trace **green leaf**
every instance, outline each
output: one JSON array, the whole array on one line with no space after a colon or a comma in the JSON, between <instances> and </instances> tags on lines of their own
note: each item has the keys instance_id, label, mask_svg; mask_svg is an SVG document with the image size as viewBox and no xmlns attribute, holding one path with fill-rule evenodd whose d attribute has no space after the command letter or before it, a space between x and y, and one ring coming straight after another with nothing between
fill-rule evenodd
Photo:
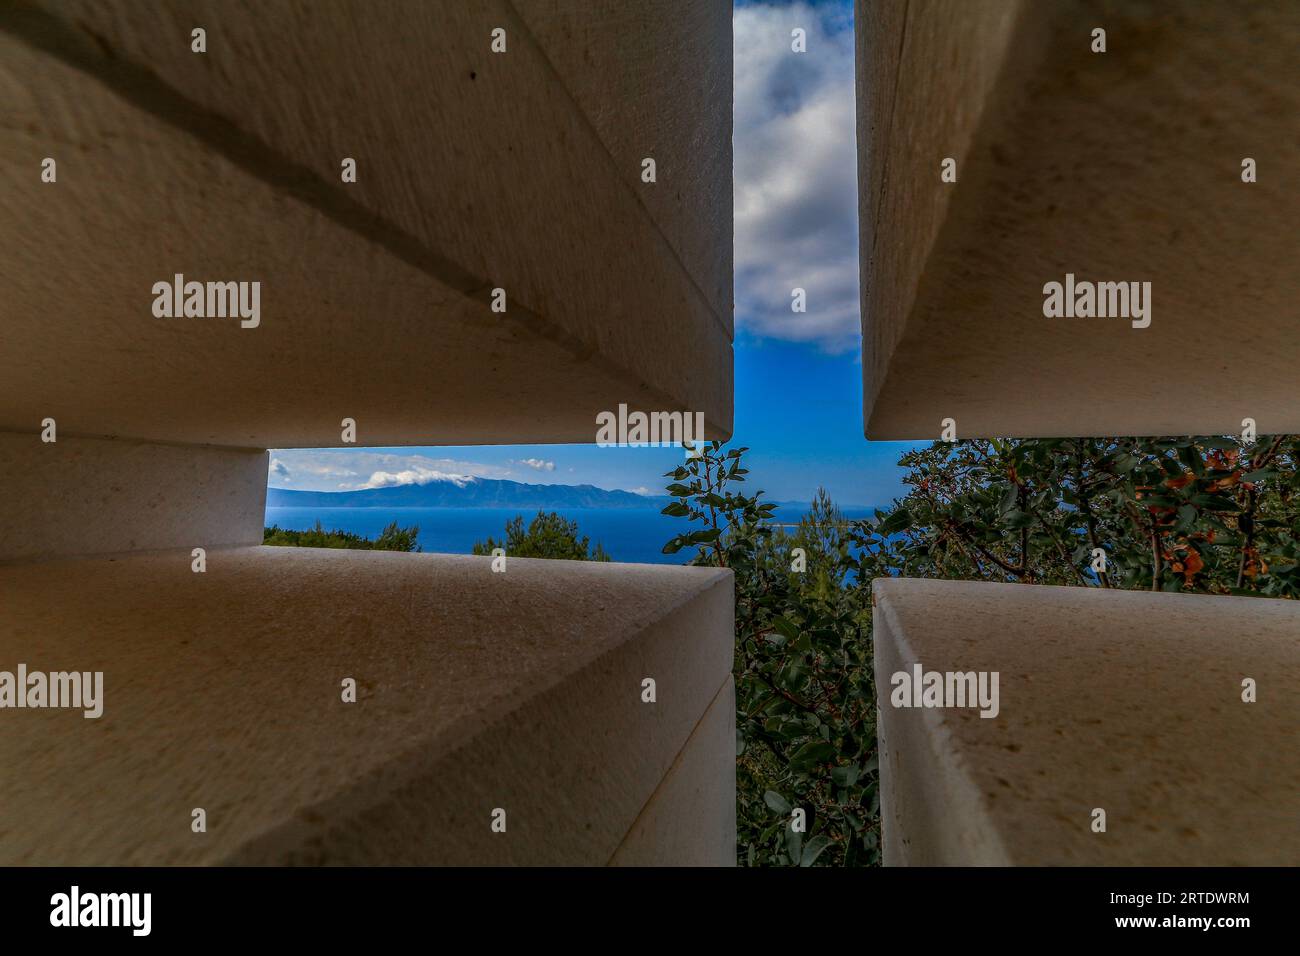
<instances>
[{"instance_id":1,"label":"green leaf","mask_svg":"<svg viewBox=\"0 0 1300 956\"><path fill-rule=\"evenodd\" d=\"M859 769L855 764L833 768L831 772L831 777L832 781L835 785L846 789L853 786L856 782L859 776Z\"/></svg>"},{"instance_id":2,"label":"green leaf","mask_svg":"<svg viewBox=\"0 0 1300 956\"><path fill-rule=\"evenodd\" d=\"M1034 522L1034 518L1030 515L1018 509L1014 509L1007 513L1004 519L1005 525L1010 529L1017 530L1031 526Z\"/></svg>"},{"instance_id":3,"label":"green leaf","mask_svg":"<svg viewBox=\"0 0 1300 956\"><path fill-rule=\"evenodd\" d=\"M1232 450L1236 449L1240 446L1236 440L1223 437L1207 437L1198 439L1198 443L1203 447L1212 449L1227 450Z\"/></svg>"},{"instance_id":4,"label":"green leaf","mask_svg":"<svg viewBox=\"0 0 1300 956\"><path fill-rule=\"evenodd\" d=\"M887 535L906 530L912 524L912 516L906 508L900 506L885 516L876 529L876 534Z\"/></svg>"},{"instance_id":5,"label":"green leaf","mask_svg":"<svg viewBox=\"0 0 1300 956\"><path fill-rule=\"evenodd\" d=\"M799 867L808 867L812 866L825 849L833 842L823 834L819 834L808 841L802 850L799 861Z\"/></svg>"},{"instance_id":6,"label":"green leaf","mask_svg":"<svg viewBox=\"0 0 1300 956\"><path fill-rule=\"evenodd\" d=\"M772 619L771 624L773 628L789 640L794 640L800 635L800 629L796 625L787 618L783 616L777 616Z\"/></svg>"},{"instance_id":7,"label":"green leaf","mask_svg":"<svg viewBox=\"0 0 1300 956\"><path fill-rule=\"evenodd\" d=\"M1204 464L1195 446L1190 443L1179 447L1178 452L1180 458L1187 467L1197 476L1203 476L1205 472Z\"/></svg>"},{"instance_id":8,"label":"green leaf","mask_svg":"<svg viewBox=\"0 0 1300 956\"><path fill-rule=\"evenodd\" d=\"M1220 511L1236 511L1239 507L1238 503L1234 500L1221 495L1203 493L1195 495L1191 498L1191 503L1209 510Z\"/></svg>"},{"instance_id":9,"label":"green leaf","mask_svg":"<svg viewBox=\"0 0 1300 956\"><path fill-rule=\"evenodd\" d=\"M821 763L829 761L834 755L834 745L824 741L812 741L801 746L790 756L789 763L790 769L795 772L803 772Z\"/></svg>"},{"instance_id":10,"label":"green leaf","mask_svg":"<svg viewBox=\"0 0 1300 956\"><path fill-rule=\"evenodd\" d=\"M802 832L795 831L792 827L788 826L785 829L785 839L787 854L792 864L798 865L801 858L801 854L803 838Z\"/></svg>"},{"instance_id":11,"label":"green leaf","mask_svg":"<svg viewBox=\"0 0 1300 956\"><path fill-rule=\"evenodd\" d=\"M679 535L664 545L662 549L662 553L667 554L674 554L678 552L688 543L684 537Z\"/></svg>"},{"instance_id":12,"label":"green leaf","mask_svg":"<svg viewBox=\"0 0 1300 956\"><path fill-rule=\"evenodd\" d=\"M769 808L781 815L787 815L791 812L792 806L783 796L776 792L768 789L764 794L764 801Z\"/></svg>"}]
</instances>

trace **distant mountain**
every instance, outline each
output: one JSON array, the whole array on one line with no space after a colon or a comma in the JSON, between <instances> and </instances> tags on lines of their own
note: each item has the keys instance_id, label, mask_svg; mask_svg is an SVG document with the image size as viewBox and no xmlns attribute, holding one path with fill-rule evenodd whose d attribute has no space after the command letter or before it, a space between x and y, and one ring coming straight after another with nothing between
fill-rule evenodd
<instances>
[{"instance_id":1,"label":"distant mountain","mask_svg":"<svg viewBox=\"0 0 1300 956\"><path fill-rule=\"evenodd\" d=\"M621 490L604 490L591 485L540 485L476 477L437 479L426 482L342 492L297 491L280 488L267 488L267 507L366 508L424 507L488 507L546 509L569 508L660 508L671 499L664 496L644 496Z\"/></svg>"}]
</instances>

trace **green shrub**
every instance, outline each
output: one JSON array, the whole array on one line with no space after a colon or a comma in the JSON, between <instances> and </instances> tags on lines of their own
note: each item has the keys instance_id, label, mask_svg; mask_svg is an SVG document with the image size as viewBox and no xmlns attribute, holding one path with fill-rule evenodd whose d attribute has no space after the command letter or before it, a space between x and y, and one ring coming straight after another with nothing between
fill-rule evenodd
<instances>
[{"instance_id":1,"label":"green shrub","mask_svg":"<svg viewBox=\"0 0 1300 956\"><path fill-rule=\"evenodd\" d=\"M875 529L898 535L891 544L889 570L911 576L1295 598L1300 595L1300 513L1298 509L1300 437L1267 435L1248 445L1235 438L1053 439L942 442L902 456L909 492ZM1090 568L1093 549L1105 551L1105 570L1096 574ZM874 574L880 570L869 562L864 569Z\"/></svg>"},{"instance_id":2,"label":"green shrub","mask_svg":"<svg viewBox=\"0 0 1300 956\"><path fill-rule=\"evenodd\" d=\"M407 552L419 552L422 548L417 544L419 525L401 529L395 521L386 526L374 541L361 535L341 530L325 530L318 519L313 529L301 531L280 528L277 524L264 529L264 545L344 549L381 550Z\"/></svg>"},{"instance_id":3,"label":"green shrub","mask_svg":"<svg viewBox=\"0 0 1300 956\"><path fill-rule=\"evenodd\" d=\"M499 542L492 537L473 545L472 553L476 555L490 555L495 548L501 548L510 557L605 561L612 560L600 544L591 547L587 536L579 537L577 521L564 518L556 512L544 513L540 511L525 530L522 516L517 516L507 522L504 539Z\"/></svg>"},{"instance_id":4,"label":"green shrub","mask_svg":"<svg viewBox=\"0 0 1300 956\"><path fill-rule=\"evenodd\" d=\"M878 781L875 753L875 701L866 613L854 600L856 592L839 586L842 531L837 513L824 493L793 537L771 527L772 505L733 489L748 473L741 463L745 448L725 451L716 443L672 473L668 493L678 498L663 511L699 525L675 537L663 550L670 554L692 545L699 549L692 563L732 569L736 585L737 811L740 863L750 865L865 865L879 862ZM791 571L791 549L816 543L807 556L810 575ZM798 833L789 825L795 808L805 811L806 831Z\"/></svg>"}]
</instances>

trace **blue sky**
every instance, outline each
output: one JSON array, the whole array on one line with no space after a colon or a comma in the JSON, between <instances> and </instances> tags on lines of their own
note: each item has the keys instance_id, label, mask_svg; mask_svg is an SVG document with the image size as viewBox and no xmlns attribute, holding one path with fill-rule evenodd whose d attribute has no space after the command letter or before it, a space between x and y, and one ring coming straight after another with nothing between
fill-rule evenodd
<instances>
[{"instance_id":1,"label":"blue sky","mask_svg":"<svg viewBox=\"0 0 1300 956\"><path fill-rule=\"evenodd\" d=\"M735 169L735 420L733 442L748 446L752 482L773 500L809 501L820 484L842 505L882 505L902 492L896 463L905 443L869 443L863 438L859 320L855 124L851 2L738 4L733 21L735 70L734 139ZM334 491L433 479L441 475L473 475L535 483L585 484L659 494L663 488L662 474L682 461L679 449L599 448L591 445L429 447L273 450L269 484L273 487ZM790 294L795 286L807 290L807 313L791 313ZM791 30L806 30L807 53L791 52Z\"/></svg>"}]
</instances>

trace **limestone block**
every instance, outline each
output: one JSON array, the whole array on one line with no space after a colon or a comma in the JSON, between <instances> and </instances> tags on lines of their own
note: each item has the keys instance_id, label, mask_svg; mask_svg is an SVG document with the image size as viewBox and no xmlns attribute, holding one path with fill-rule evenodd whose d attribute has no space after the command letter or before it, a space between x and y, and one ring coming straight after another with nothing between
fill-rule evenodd
<instances>
[{"instance_id":1,"label":"limestone block","mask_svg":"<svg viewBox=\"0 0 1300 956\"><path fill-rule=\"evenodd\" d=\"M492 573L488 557L256 547L210 551L206 574L193 574L185 551L0 567L0 669L103 671L103 716L93 720L66 709L0 709L0 806L0 864L604 864L610 860L728 678L732 656L733 583L729 572L694 568L509 559L505 573ZM711 752L719 782L734 772L734 755ZM358 701L343 703L340 683L349 676L357 683ZM206 809L207 833L191 832L192 809ZM642 680L656 679L657 703L642 703ZM491 832L492 812L505 809L506 832Z\"/></svg>"},{"instance_id":2,"label":"limestone block","mask_svg":"<svg viewBox=\"0 0 1300 956\"><path fill-rule=\"evenodd\" d=\"M735 697L733 680L729 677L651 799L633 825L611 861L611 866L736 866Z\"/></svg>"},{"instance_id":3,"label":"limestone block","mask_svg":"<svg viewBox=\"0 0 1300 956\"><path fill-rule=\"evenodd\" d=\"M873 583L875 670L880 719L881 806L885 861L888 865L1288 865L1300 858L1300 749L1296 744L1300 721L1300 603L1285 600L1004 584L879 578ZM977 708L894 708L892 674L911 673L918 662L925 672L998 672L998 714L985 719ZM1256 681L1256 702L1243 701L1243 679ZM1093 832L1096 809L1105 810L1105 832Z\"/></svg>"},{"instance_id":4,"label":"limestone block","mask_svg":"<svg viewBox=\"0 0 1300 956\"><path fill-rule=\"evenodd\" d=\"M730 164L717 144L729 138L730 102L713 75L637 101L674 173L642 188L620 165L640 144L615 147L618 117L588 118L553 66L581 54L542 46L508 3L402 2L332 4L169 2L18 4L0 9L0 182L0 285L5 291L5 348L0 351L0 428L27 432L52 415L72 434L256 447L340 446L342 418L356 420L358 445L594 441L597 413L619 407L703 412L710 433L721 438L731 429L731 348L725 301L701 286L730 285L729 251L702 258L694 276L683 263L730 231ZM260 324L242 329L234 318L156 318L154 283L187 280L260 282ZM695 72L700 41L672 40L650 23L628 40L641 50L607 69L644 70L646 91ZM710 158L687 184L685 129L698 130ZM692 215L664 196L647 203L639 189L678 190ZM191 29L206 29L207 53L191 52ZM492 30L507 30L507 53L491 52ZM45 157L57 159L57 182L39 179ZM343 159L357 160L356 183L342 182ZM497 288L505 290L505 312L490 308ZM716 35L716 11L700 23Z\"/></svg>"},{"instance_id":5,"label":"limestone block","mask_svg":"<svg viewBox=\"0 0 1300 956\"><path fill-rule=\"evenodd\" d=\"M1208 434L1240 433L1243 418L1254 418L1259 434L1300 431L1294 372L1300 361L1300 274L1293 265L1300 254L1300 197L1290 172L1300 166L1300 142L1294 134L1300 91L1294 79L1300 8L1289 0L1267 0L1249 5L1071 0L913 0L909 4L859 3L858 58L865 426L871 439L937 439L943 418L955 418L957 437ZM1043 287L1069 275L1086 282L1151 282L1149 327L1135 329L1130 318L1047 318ZM940 181L943 158L958 159L956 183ZM1092 53L1094 29L1106 30L1106 53ZM1241 180L1246 157L1257 163L1257 182Z\"/></svg>"},{"instance_id":6,"label":"limestone block","mask_svg":"<svg viewBox=\"0 0 1300 956\"><path fill-rule=\"evenodd\" d=\"M257 450L82 439L56 433L54 442L43 443L39 435L0 432L0 560L8 560L173 548L186 549L258 544L262 541L268 453Z\"/></svg>"},{"instance_id":7,"label":"limestone block","mask_svg":"<svg viewBox=\"0 0 1300 956\"><path fill-rule=\"evenodd\" d=\"M891 358L909 318L919 276L946 217L953 190L939 184L940 162L951 156L962 170L1021 15L1022 0L919 0L913 3L858 2L855 14L856 83L863 354L867 407L887 375Z\"/></svg>"}]
</instances>

